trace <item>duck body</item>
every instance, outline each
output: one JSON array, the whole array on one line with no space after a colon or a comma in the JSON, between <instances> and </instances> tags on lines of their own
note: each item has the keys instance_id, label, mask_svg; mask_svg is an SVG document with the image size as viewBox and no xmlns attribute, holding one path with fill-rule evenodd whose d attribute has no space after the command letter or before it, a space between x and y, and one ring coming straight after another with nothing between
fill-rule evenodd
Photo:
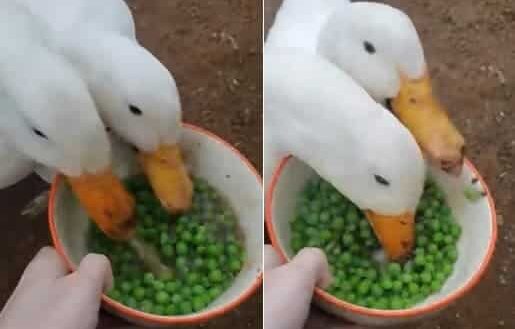
<instances>
[{"instance_id":1,"label":"duck body","mask_svg":"<svg viewBox=\"0 0 515 329\"><path fill-rule=\"evenodd\" d=\"M34 171L35 163L23 154L19 152L7 141L0 140L0 160L2 158L0 170L0 189L9 187L17 183L28 176Z\"/></svg>"},{"instance_id":2,"label":"duck body","mask_svg":"<svg viewBox=\"0 0 515 329\"><path fill-rule=\"evenodd\" d=\"M269 30L266 42L266 47L283 47L298 48L313 54L317 52L320 34L324 25L335 10L350 3L348 0L322 0L318 1L302 0L284 0L276 15L273 26Z\"/></svg>"}]
</instances>

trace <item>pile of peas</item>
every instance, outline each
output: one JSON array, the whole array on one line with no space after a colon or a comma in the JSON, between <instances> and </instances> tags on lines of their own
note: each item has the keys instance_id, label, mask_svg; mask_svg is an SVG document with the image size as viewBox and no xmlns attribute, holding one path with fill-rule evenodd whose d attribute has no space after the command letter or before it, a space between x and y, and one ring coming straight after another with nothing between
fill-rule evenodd
<instances>
[{"instance_id":1,"label":"pile of peas","mask_svg":"<svg viewBox=\"0 0 515 329\"><path fill-rule=\"evenodd\" d=\"M454 220L451 209L447 205L443 193L433 181L427 180L416 214L416 238L413 256L403 263L392 262L386 263L377 261L374 257L380 246L368 221L360 210L326 181L317 178L308 182L299 198L295 217L291 224L292 233L291 246L295 253L305 247L320 247L326 254L334 280L327 291L340 299L365 307L377 309L403 309L408 308L424 300L431 294L439 291L453 271L453 267L458 255L456 244L461 234L461 228Z\"/></svg>"},{"instance_id":2,"label":"pile of peas","mask_svg":"<svg viewBox=\"0 0 515 329\"><path fill-rule=\"evenodd\" d=\"M194 192L192 208L186 213L177 217L169 215L154 195L146 179L140 175L125 181L127 189L136 197L136 213L137 219L136 236L157 250L163 264L174 270L173 278L159 279L145 269L141 261L128 243L113 241L106 236L94 225L90 225L90 250L106 255L111 261L115 280L114 288L107 294L112 298L131 308L159 315L183 315L203 310L229 287L245 262L245 252L243 246L243 237L238 227L236 218L233 212L212 187L202 179L194 178Z\"/></svg>"}]
</instances>

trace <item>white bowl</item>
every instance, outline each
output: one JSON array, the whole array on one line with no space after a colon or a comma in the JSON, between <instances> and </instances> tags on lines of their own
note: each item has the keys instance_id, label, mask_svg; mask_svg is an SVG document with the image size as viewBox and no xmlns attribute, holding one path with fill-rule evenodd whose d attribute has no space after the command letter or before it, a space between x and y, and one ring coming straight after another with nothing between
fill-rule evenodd
<instances>
[{"instance_id":1,"label":"white bowl","mask_svg":"<svg viewBox=\"0 0 515 329\"><path fill-rule=\"evenodd\" d=\"M400 310L382 310L370 309L339 300L321 289L317 289L315 293L315 301L320 307L333 314L347 319L358 324L372 326L384 326L397 325L422 319L436 314L467 293L479 282L486 270L493 255L497 235L496 214L493 200L485 183L475 168L469 161L465 161L464 172L458 182L445 175L433 170L431 174L445 193L447 201L451 208L456 219L462 227L462 235L458 243L458 249L459 255L452 274L440 291L412 308ZM298 195L305 185L306 181L316 175L313 170L300 161L292 157L288 157L283 160L275 171L266 195L266 224L272 243L283 259L288 260L294 255L289 243L291 233L289 224L293 217ZM463 192L463 184L470 184L473 177L479 178L478 184L487 192L485 197L474 203L467 200Z\"/></svg>"},{"instance_id":2,"label":"white bowl","mask_svg":"<svg viewBox=\"0 0 515 329\"><path fill-rule=\"evenodd\" d=\"M257 172L248 161L234 148L216 136L200 128L185 124L181 146L185 153L185 161L194 175L204 178L227 198L239 218L241 228L245 236L245 245L247 258L243 268L236 278L232 286L203 311L183 316L159 316L138 311L125 306L104 295L103 302L105 309L134 323L147 326L164 327L172 325L201 323L232 310L253 294L262 282L263 211L262 210L262 180ZM71 270L75 269L87 252L86 241L89 224L89 220L64 180L58 177L52 185L49 207L49 223L54 245ZM127 174L134 169L134 159L129 159L131 152L116 150L116 157L124 156L128 165L123 168L116 168L117 173Z\"/></svg>"}]
</instances>

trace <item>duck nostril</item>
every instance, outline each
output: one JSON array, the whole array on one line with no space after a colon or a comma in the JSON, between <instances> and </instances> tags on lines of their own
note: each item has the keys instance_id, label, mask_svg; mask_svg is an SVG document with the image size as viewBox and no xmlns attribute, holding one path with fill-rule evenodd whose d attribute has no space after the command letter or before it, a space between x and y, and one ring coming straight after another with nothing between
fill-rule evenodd
<instances>
[{"instance_id":1,"label":"duck nostril","mask_svg":"<svg viewBox=\"0 0 515 329\"><path fill-rule=\"evenodd\" d=\"M385 101L385 106L389 111L393 113L392 98L387 98Z\"/></svg>"},{"instance_id":2,"label":"duck nostril","mask_svg":"<svg viewBox=\"0 0 515 329\"><path fill-rule=\"evenodd\" d=\"M463 145L460 150L460 153L462 157L466 154L466 147L467 146Z\"/></svg>"}]
</instances>

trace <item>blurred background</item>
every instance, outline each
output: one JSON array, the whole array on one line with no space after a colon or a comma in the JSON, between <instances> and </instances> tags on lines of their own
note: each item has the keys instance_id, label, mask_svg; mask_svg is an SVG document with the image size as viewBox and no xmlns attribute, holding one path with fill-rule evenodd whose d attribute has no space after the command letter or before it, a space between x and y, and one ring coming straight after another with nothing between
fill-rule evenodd
<instances>
[{"instance_id":1,"label":"blurred background","mask_svg":"<svg viewBox=\"0 0 515 329\"><path fill-rule=\"evenodd\" d=\"M467 140L468 157L476 166L486 180L496 202L499 236L494 259L487 274L478 286L454 305L434 319L403 327L407 329L423 329L480 328L485 329L504 328L515 328L515 309L514 305L515 291L515 222L512 215L515 211L514 193L515 177L513 166L515 162L515 116L513 110L515 103L515 23L515 2L511 0L456 0L452 1L436 0L380 0L403 10L411 17L421 37L434 86L443 104L448 108L451 117ZM264 0L264 24L266 33L282 0ZM315 321L312 328L323 328L330 320L323 316L324 320Z\"/></svg>"},{"instance_id":2,"label":"blurred background","mask_svg":"<svg viewBox=\"0 0 515 329\"><path fill-rule=\"evenodd\" d=\"M262 151L261 89L262 85L262 10L261 1L213 0L187 0L161 1L127 0L135 17L138 40L163 62L174 75L180 91L185 121L205 128L218 135L236 147L261 171ZM0 239L4 247L0 250L0 305L3 306L14 289L25 267L40 248L50 244L46 213L34 219L21 216L20 212L26 204L47 187L39 178L31 177L13 187L0 192ZM262 328L262 293L260 289L253 297L230 314L207 323L201 328ZM99 329L116 328L137 328L102 312Z\"/></svg>"}]
</instances>

